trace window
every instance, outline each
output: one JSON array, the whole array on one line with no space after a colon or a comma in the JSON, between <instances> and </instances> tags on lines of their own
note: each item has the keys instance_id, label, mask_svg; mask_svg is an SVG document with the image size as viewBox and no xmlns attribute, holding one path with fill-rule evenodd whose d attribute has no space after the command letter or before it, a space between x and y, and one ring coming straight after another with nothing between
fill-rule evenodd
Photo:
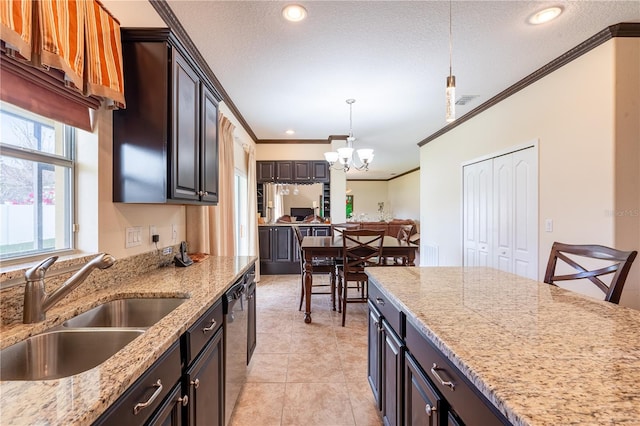
<instances>
[{"instance_id":1,"label":"window","mask_svg":"<svg viewBox=\"0 0 640 426\"><path fill-rule=\"evenodd\" d=\"M39 254L72 249L74 150L75 129L58 122L31 113L4 102L0 102L0 259L22 258Z\"/></svg>"}]
</instances>

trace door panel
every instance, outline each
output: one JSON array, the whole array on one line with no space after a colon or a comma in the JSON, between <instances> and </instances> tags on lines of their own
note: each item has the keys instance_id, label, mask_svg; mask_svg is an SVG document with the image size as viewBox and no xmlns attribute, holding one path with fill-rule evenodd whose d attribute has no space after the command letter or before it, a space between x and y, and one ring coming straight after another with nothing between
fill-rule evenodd
<instances>
[{"instance_id":1,"label":"door panel","mask_svg":"<svg viewBox=\"0 0 640 426\"><path fill-rule=\"evenodd\" d=\"M538 174L537 151L533 149L527 149L513 153L515 201L514 224L514 251L513 256L516 267L514 273L534 279L538 279Z\"/></svg>"},{"instance_id":2,"label":"door panel","mask_svg":"<svg viewBox=\"0 0 640 426\"><path fill-rule=\"evenodd\" d=\"M513 177L512 154L493 158L493 173L494 181L493 185L494 213L494 245L495 249L493 266L499 269L506 272L513 272L512 250L513 232Z\"/></svg>"}]
</instances>

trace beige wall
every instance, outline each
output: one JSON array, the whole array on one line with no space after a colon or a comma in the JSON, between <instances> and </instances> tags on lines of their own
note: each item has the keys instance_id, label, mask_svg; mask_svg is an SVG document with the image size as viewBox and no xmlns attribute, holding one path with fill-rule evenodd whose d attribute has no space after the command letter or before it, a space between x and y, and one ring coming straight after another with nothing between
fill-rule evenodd
<instances>
[{"instance_id":1,"label":"beige wall","mask_svg":"<svg viewBox=\"0 0 640 426\"><path fill-rule=\"evenodd\" d=\"M324 152L331 151L331 145L327 144L256 144L256 161L283 160L324 160Z\"/></svg>"},{"instance_id":2,"label":"beige wall","mask_svg":"<svg viewBox=\"0 0 640 426\"><path fill-rule=\"evenodd\" d=\"M388 181L347 181L347 191L352 190L348 194L354 196L354 206L353 211L355 220L361 220L363 213L365 216L365 221L376 221L380 219L378 211L378 203L383 201L385 210L389 211L388 190Z\"/></svg>"},{"instance_id":3,"label":"beige wall","mask_svg":"<svg viewBox=\"0 0 640 426\"><path fill-rule=\"evenodd\" d=\"M627 129L634 126L637 133L637 115L624 125L616 114L616 76L622 72L616 65L616 48L621 49L620 41L624 40L624 49L637 50L640 41L632 39L630 47L625 39L614 39L600 46L424 146L420 150L421 168L420 189L421 225L422 245L433 244L439 246L440 265L460 265L462 261L461 211L462 205L462 163L489 154L534 140L539 140L539 223L552 218L554 225L553 232L547 233L539 225L539 278L543 275L551 244L555 241L578 244L591 243L624 248L633 243L638 249L637 217L630 220L635 226L635 242L616 242L617 227L611 212L616 210L615 189L620 187L614 165L617 158L626 158L629 147L614 143L623 130L616 130L617 126ZM638 293L639 282L629 280L620 303L640 308ZM636 72L634 76L626 75L625 80L637 81L640 77L638 71L619 61L624 67ZM637 147L630 162L638 167ZM637 145L638 139L629 138L627 145ZM638 185L637 176L630 178L630 185ZM639 96L635 96L636 111Z\"/></svg>"},{"instance_id":4,"label":"beige wall","mask_svg":"<svg viewBox=\"0 0 640 426\"><path fill-rule=\"evenodd\" d=\"M388 182L388 199L391 211L395 218L404 219L412 219L418 221L420 217L420 171L418 170L406 175L393 179Z\"/></svg>"}]
</instances>

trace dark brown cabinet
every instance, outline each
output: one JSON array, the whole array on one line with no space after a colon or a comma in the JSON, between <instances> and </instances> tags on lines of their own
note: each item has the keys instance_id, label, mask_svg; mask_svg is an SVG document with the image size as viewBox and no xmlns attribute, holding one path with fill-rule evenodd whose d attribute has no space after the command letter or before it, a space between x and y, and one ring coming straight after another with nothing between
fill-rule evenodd
<instances>
[{"instance_id":1,"label":"dark brown cabinet","mask_svg":"<svg viewBox=\"0 0 640 426\"><path fill-rule=\"evenodd\" d=\"M218 200L218 103L221 99L208 80L182 48L180 42L167 29L123 29L122 34L124 74L127 91L127 108L113 112L113 202L146 203L215 204Z\"/></svg>"},{"instance_id":2,"label":"dark brown cabinet","mask_svg":"<svg viewBox=\"0 0 640 426\"><path fill-rule=\"evenodd\" d=\"M189 401L188 396L182 395L182 388L180 384L177 384L173 389L167 398L151 419L149 420L148 425L159 426L180 426L185 425L183 413L183 408Z\"/></svg>"},{"instance_id":3,"label":"dark brown cabinet","mask_svg":"<svg viewBox=\"0 0 640 426\"><path fill-rule=\"evenodd\" d=\"M261 273L266 275L279 274L300 274L300 260L298 244L291 225L260 225L258 231L260 265ZM304 236L326 236L330 235L331 230L330 226L300 226L299 228Z\"/></svg>"},{"instance_id":4,"label":"dark brown cabinet","mask_svg":"<svg viewBox=\"0 0 640 426\"><path fill-rule=\"evenodd\" d=\"M325 183L330 181L329 167L327 161L317 161L295 160L293 161L259 161L256 163L257 171L257 181L260 183L270 182L289 183Z\"/></svg>"},{"instance_id":5,"label":"dark brown cabinet","mask_svg":"<svg viewBox=\"0 0 640 426\"><path fill-rule=\"evenodd\" d=\"M434 388L429 379L425 376L416 360L411 354L407 354L405 358L405 409L404 414L405 420L405 424L409 426L441 426L441 413L443 410L442 399Z\"/></svg>"},{"instance_id":6,"label":"dark brown cabinet","mask_svg":"<svg viewBox=\"0 0 640 426\"><path fill-rule=\"evenodd\" d=\"M188 388L189 401L188 406L188 426L204 425L219 426L224 425L224 363L223 330L221 326L202 352L186 371L183 384Z\"/></svg>"}]
</instances>

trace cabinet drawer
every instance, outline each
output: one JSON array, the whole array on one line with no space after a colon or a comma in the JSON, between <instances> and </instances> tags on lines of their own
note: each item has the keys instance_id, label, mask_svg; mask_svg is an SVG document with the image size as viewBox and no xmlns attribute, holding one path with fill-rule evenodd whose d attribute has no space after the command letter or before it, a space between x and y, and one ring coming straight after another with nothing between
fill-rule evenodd
<instances>
[{"instance_id":1,"label":"cabinet drawer","mask_svg":"<svg viewBox=\"0 0 640 426\"><path fill-rule=\"evenodd\" d=\"M404 337L404 326L403 315L395 306L390 303L387 296L383 295L379 288L371 281L369 284L369 292L368 297L372 304L379 310L381 314L387 321L391 325L394 330L400 337Z\"/></svg>"},{"instance_id":2,"label":"cabinet drawer","mask_svg":"<svg viewBox=\"0 0 640 426\"><path fill-rule=\"evenodd\" d=\"M179 381L181 374L181 362L179 341L177 341L96 421L95 425L115 425L119 426L143 424L161 404L163 400L171 391L175 384Z\"/></svg>"},{"instance_id":3,"label":"cabinet drawer","mask_svg":"<svg viewBox=\"0 0 640 426\"><path fill-rule=\"evenodd\" d=\"M421 368L446 400L451 408L462 420L467 426L474 425L506 425L511 424L497 410L440 351L419 332L411 322L407 321L406 328L406 341L407 349L418 362ZM442 383L447 380L452 383L455 388ZM436 365L435 374L431 368Z\"/></svg>"},{"instance_id":4,"label":"cabinet drawer","mask_svg":"<svg viewBox=\"0 0 640 426\"><path fill-rule=\"evenodd\" d=\"M187 351L186 358L186 363L189 364L200 352L212 337L223 324L223 313L222 300L220 299L213 304L211 308L192 325L183 336L186 340L185 346Z\"/></svg>"}]
</instances>

